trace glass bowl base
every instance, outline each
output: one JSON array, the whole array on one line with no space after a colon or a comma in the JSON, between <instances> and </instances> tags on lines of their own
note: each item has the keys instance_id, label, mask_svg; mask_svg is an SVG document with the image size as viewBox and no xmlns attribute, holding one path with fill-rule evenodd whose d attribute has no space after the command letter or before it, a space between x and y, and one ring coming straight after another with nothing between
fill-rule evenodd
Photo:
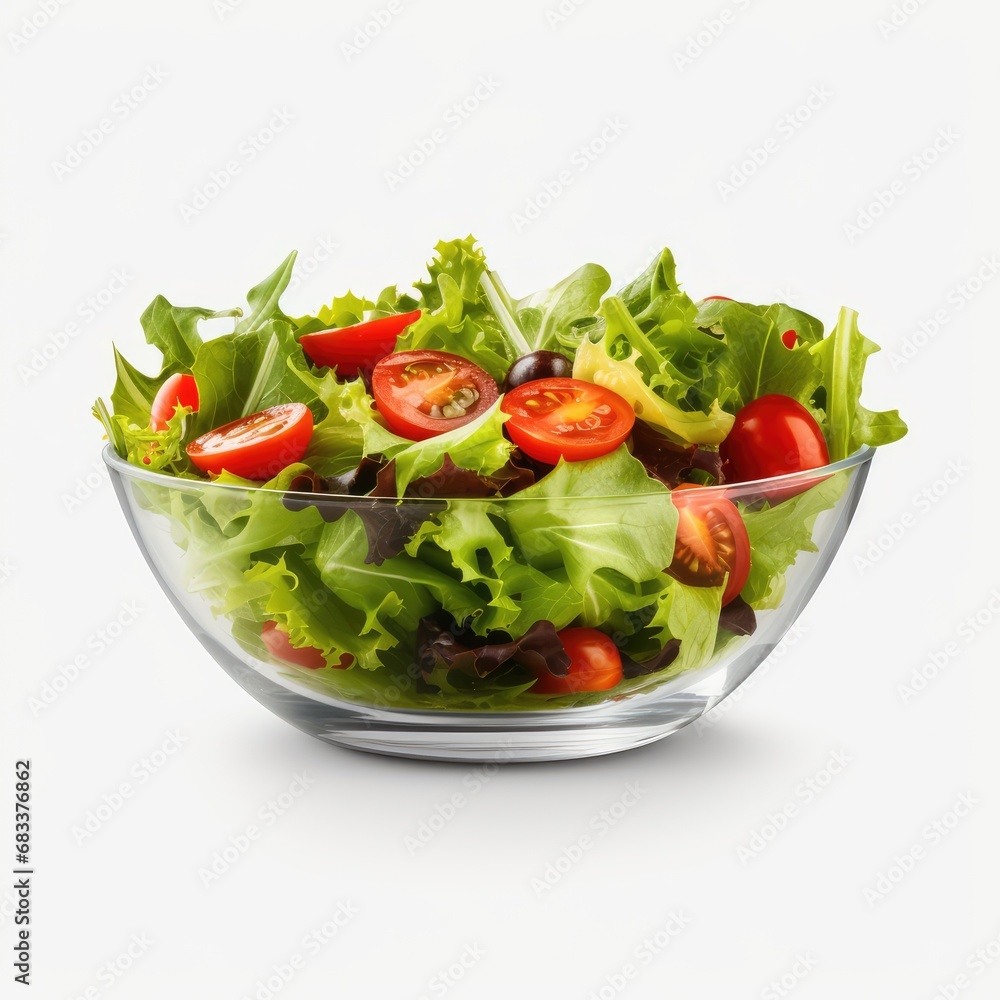
<instances>
[{"instance_id":1,"label":"glass bowl base","mask_svg":"<svg viewBox=\"0 0 1000 1000\"><path fill-rule=\"evenodd\" d=\"M373 753L415 759L475 763L495 763L536 762L579 758L617 753L655 742L673 732L681 726L665 729L661 726L621 728L602 732L586 728L553 732L509 731L504 733L499 747L495 734L443 728L439 731L378 729L374 726L368 732L318 734L321 739L341 747Z\"/></svg>"},{"instance_id":2,"label":"glass bowl base","mask_svg":"<svg viewBox=\"0 0 1000 1000\"><path fill-rule=\"evenodd\" d=\"M699 718L720 699L716 696L677 692L665 701L657 698L655 714L642 711L643 699L634 698L577 709L553 711L477 713L400 710L306 697L264 676L205 633L198 636L230 676L257 701L284 720L304 732L333 745L365 752L417 759L475 763L504 763L560 760L610 754L642 746L665 737Z\"/></svg>"}]
</instances>

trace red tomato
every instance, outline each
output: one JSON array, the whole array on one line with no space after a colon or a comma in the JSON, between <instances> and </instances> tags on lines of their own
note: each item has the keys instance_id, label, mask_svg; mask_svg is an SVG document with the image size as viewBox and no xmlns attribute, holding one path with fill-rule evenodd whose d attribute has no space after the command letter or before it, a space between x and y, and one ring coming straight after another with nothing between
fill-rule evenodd
<instances>
[{"instance_id":1,"label":"red tomato","mask_svg":"<svg viewBox=\"0 0 1000 1000\"><path fill-rule=\"evenodd\" d=\"M570 378L546 378L522 384L506 394L500 408L511 417L504 425L511 439L530 457L544 463L555 464L561 457L568 461L576 461L598 457L614 450L629 436L635 421L634 409L625 399L613 391L586 381Z\"/></svg>"},{"instance_id":2,"label":"red tomato","mask_svg":"<svg viewBox=\"0 0 1000 1000\"><path fill-rule=\"evenodd\" d=\"M693 484L682 484L671 491L671 498L678 511L678 520L674 556L666 572L682 583L692 586L719 586L726 580L722 601L723 607L735 599L746 584L751 565L751 553L748 533L736 506L726 498L713 496L710 489L700 488Z\"/></svg>"},{"instance_id":3,"label":"red tomato","mask_svg":"<svg viewBox=\"0 0 1000 1000\"><path fill-rule=\"evenodd\" d=\"M269 620L262 626L261 637L271 655L286 662L312 670L321 669L327 665L321 650L312 646L296 647L291 644L288 634L273 621ZM346 652L334 669L345 669L353 663L354 657Z\"/></svg>"},{"instance_id":4,"label":"red tomato","mask_svg":"<svg viewBox=\"0 0 1000 1000\"><path fill-rule=\"evenodd\" d=\"M729 297L725 296L714 295L705 297L702 301L711 301L715 300L728 301L735 301Z\"/></svg>"},{"instance_id":5,"label":"red tomato","mask_svg":"<svg viewBox=\"0 0 1000 1000\"><path fill-rule=\"evenodd\" d=\"M336 367L338 376L357 377L360 368L371 368L374 364L393 351L398 336L405 328L419 319L422 311L416 310L409 313L394 315L345 327L303 335L299 342L308 358L318 367Z\"/></svg>"},{"instance_id":6,"label":"red tomato","mask_svg":"<svg viewBox=\"0 0 1000 1000\"><path fill-rule=\"evenodd\" d=\"M167 421L173 417L177 406L189 406L195 413L199 407L199 394L193 375L178 373L168 377L157 392L152 404L150 426L155 432L167 429Z\"/></svg>"},{"instance_id":7,"label":"red tomato","mask_svg":"<svg viewBox=\"0 0 1000 1000\"><path fill-rule=\"evenodd\" d=\"M567 674L563 677L557 677L547 674L540 676L531 689L531 693L546 694L560 694L606 690L614 687L623 680L623 671L620 653L612 639L604 633L594 628L567 628L557 632L558 636L571 660Z\"/></svg>"},{"instance_id":8,"label":"red tomato","mask_svg":"<svg viewBox=\"0 0 1000 1000\"><path fill-rule=\"evenodd\" d=\"M784 346L790 350L794 348L798 341L798 336L795 330L790 329L784 332L781 336L781 340Z\"/></svg>"},{"instance_id":9,"label":"red tomato","mask_svg":"<svg viewBox=\"0 0 1000 1000\"><path fill-rule=\"evenodd\" d=\"M313 422L310 410L303 403L287 403L270 407L260 412L239 419L201 435L186 446L187 453L194 465L208 474L217 474L225 470L234 475L253 480L269 480L287 466L300 460L307 448L312 434Z\"/></svg>"},{"instance_id":10,"label":"red tomato","mask_svg":"<svg viewBox=\"0 0 1000 1000\"><path fill-rule=\"evenodd\" d=\"M821 467L829 464L829 453L822 431L807 409L790 397L773 394L758 398L742 408L737 415L732 429L720 447L726 482L748 482ZM799 489L773 491L773 499L785 499L803 490Z\"/></svg>"},{"instance_id":11,"label":"red tomato","mask_svg":"<svg viewBox=\"0 0 1000 1000\"><path fill-rule=\"evenodd\" d=\"M379 412L394 433L415 440L423 440L457 428L472 421L490 407L498 397L498 386L488 373L463 357L440 351L421 350L392 354L377 363L372 374L372 392Z\"/></svg>"}]
</instances>

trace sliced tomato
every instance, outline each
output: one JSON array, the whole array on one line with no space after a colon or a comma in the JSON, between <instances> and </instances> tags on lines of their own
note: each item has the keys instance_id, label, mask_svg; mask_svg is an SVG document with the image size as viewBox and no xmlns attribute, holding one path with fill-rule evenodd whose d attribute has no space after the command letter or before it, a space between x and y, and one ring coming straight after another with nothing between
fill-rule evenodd
<instances>
[{"instance_id":1,"label":"sliced tomato","mask_svg":"<svg viewBox=\"0 0 1000 1000\"><path fill-rule=\"evenodd\" d=\"M327 665L321 650L314 646L297 647L293 646L287 633L275 622L269 619L262 627L261 638L271 655L280 660L311 670L320 669ZM354 661L354 657L348 653L341 655L339 663L335 665L335 669L347 669Z\"/></svg>"},{"instance_id":2,"label":"sliced tomato","mask_svg":"<svg viewBox=\"0 0 1000 1000\"><path fill-rule=\"evenodd\" d=\"M790 329L784 332L781 336L781 340L784 346L790 350L795 348L798 341L798 336L796 330Z\"/></svg>"},{"instance_id":3,"label":"sliced tomato","mask_svg":"<svg viewBox=\"0 0 1000 1000\"><path fill-rule=\"evenodd\" d=\"M623 678L623 670L620 652L612 639L604 633L594 628L567 628L556 633L571 661L566 676L558 677L548 674L541 675L531 689L531 693L546 694L559 694L605 690L615 687Z\"/></svg>"},{"instance_id":4,"label":"sliced tomato","mask_svg":"<svg viewBox=\"0 0 1000 1000\"><path fill-rule=\"evenodd\" d=\"M404 314L392 315L346 327L327 330L303 335L299 342L308 358L318 367L336 367L338 375L348 377L358 376L360 369L370 369L379 361L393 351L398 336L408 326L420 318L421 310L417 310Z\"/></svg>"},{"instance_id":5,"label":"sliced tomato","mask_svg":"<svg viewBox=\"0 0 1000 1000\"><path fill-rule=\"evenodd\" d=\"M188 407L195 413L199 407L199 395L196 382L191 374L176 373L166 379L157 392L152 404L150 426L155 432L167 429L167 421L173 417L177 406Z\"/></svg>"},{"instance_id":6,"label":"sliced tomato","mask_svg":"<svg viewBox=\"0 0 1000 1000\"><path fill-rule=\"evenodd\" d=\"M746 583L751 565L750 543L747 530L736 506L726 498L713 496L711 490L684 483L671 491L671 498L678 512L674 557L666 572L679 581L690 586L720 586L726 582L722 600L723 607L736 598Z\"/></svg>"},{"instance_id":7,"label":"sliced tomato","mask_svg":"<svg viewBox=\"0 0 1000 1000\"><path fill-rule=\"evenodd\" d=\"M500 408L511 417L504 425L511 439L530 457L548 464L555 464L561 457L568 461L577 461L598 457L614 450L629 436L635 421L635 413L628 401L610 389L582 380L570 378L546 378L525 383L506 393Z\"/></svg>"},{"instance_id":8,"label":"sliced tomato","mask_svg":"<svg viewBox=\"0 0 1000 1000\"><path fill-rule=\"evenodd\" d=\"M705 297L702 301L712 301L716 300L727 301L735 301L729 297L717 295L714 295Z\"/></svg>"},{"instance_id":9,"label":"sliced tomato","mask_svg":"<svg viewBox=\"0 0 1000 1000\"><path fill-rule=\"evenodd\" d=\"M423 440L467 424L489 408L499 396L497 384L489 374L464 357L440 351L421 350L392 354L376 363L372 376L372 392L379 412L394 433L412 440Z\"/></svg>"},{"instance_id":10,"label":"sliced tomato","mask_svg":"<svg viewBox=\"0 0 1000 1000\"><path fill-rule=\"evenodd\" d=\"M186 448L188 456L199 469L210 474L218 474L224 470L246 479L264 481L271 479L287 466L300 460L307 449L313 428L312 414L303 403L287 403L274 406L224 425L196 438Z\"/></svg>"}]
</instances>

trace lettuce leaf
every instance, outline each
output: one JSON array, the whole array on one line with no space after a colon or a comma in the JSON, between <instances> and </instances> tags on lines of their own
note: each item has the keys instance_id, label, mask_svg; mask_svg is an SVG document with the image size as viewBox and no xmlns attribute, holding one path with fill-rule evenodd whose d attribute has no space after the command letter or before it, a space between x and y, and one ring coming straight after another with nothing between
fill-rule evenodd
<instances>
[{"instance_id":1,"label":"lettuce leaf","mask_svg":"<svg viewBox=\"0 0 1000 1000\"><path fill-rule=\"evenodd\" d=\"M600 322L589 338L580 344L574 364L574 376L611 388L631 402L639 417L681 443L717 445L729 431L733 418L723 409L727 399L726 384L716 376L716 362L726 347L696 324L697 307L679 287L673 255L666 247L641 274L616 295L604 299L600 309Z\"/></svg>"},{"instance_id":2,"label":"lettuce leaf","mask_svg":"<svg viewBox=\"0 0 1000 1000\"><path fill-rule=\"evenodd\" d=\"M650 386L665 400L685 411L696 410L709 413L716 402L725 405L729 394L727 385L717 374L717 360L726 350L716 337L708 334L696 323L697 308L677 283L674 258L669 249L664 249L643 275L631 282L617 298L632 318L641 335L626 323L620 312L616 317L625 339L614 347L612 354L621 360L634 350L638 355L637 363Z\"/></svg>"},{"instance_id":3,"label":"lettuce leaf","mask_svg":"<svg viewBox=\"0 0 1000 1000\"><path fill-rule=\"evenodd\" d=\"M442 607L459 621L479 618L485 610L484 598L469 586L420 559L402 553L377 565L365 563L368 542L363 523L356 513L351 511L338 521L325 527L316 551L315 562L323 581L347 603L366 614L365 631L394 623L398 635L414 636L419 619Z\"/></svg>"},{"instance_id":4,"label":"lettuce leaf","mask_svg":"<svg viewBox=\"0 0 1000 1000\"><path fill-rule=\"evenodd\" d=\"M540 290L513 303L513 311L530 350L547 350L563 352L571 357L580 343L587 329L594 323L603 296L611 286L611 277L601 265L587 263L549 289Z\"/></svg>"},{"instance_id":5,"label":"lettuce leaf","mask_svg":"<svg viewBox=\"0 0 1000 1000\"><path fill-rule=\"evenodd\" d=\"M642 331L622 300L612 296L604 300L601 310L605 320L605 327L600 342L584 339L577 350L572 376L614 390L631 404L639 418L684 444L718 445L725 438L733 424L734 416L724 411L716 398L703 411L680 405L697 378L673 362L674 354L668 354L654 344L652 338ZM706 351L715 351L716 345L712 338L698 331L681 327L674 331L672 339L682 348L686 367L693 350L696 354L696 338L704 338ZM661 340L666 341L668 334L664 331Z\"/></svg>"},{"instance_id":6,"label":"lettuce leaf","mask_svg":"<svg viewBox=\"0 0 1000 1000\"><path fill-rule=\"evenodd\" d=\"M409 554L450 573L457 572L462 582L475 587L483 596L482 614L470 626L479 634L500 628L517 637L537 621L546 620L561 628L573 622L583 610L584 597L571 586L565 570L559 567L544 572L528 564L500 526L504 525L504 507L482 500L450 501L445 510L435 514L418 529L406 547Z\"/></svg>"},{"instance_id":7,"label":"lettuce leaf","mask_svg":"<svg viewBox=\"0 0 1000 1000\"><path fill-rule=\"evenodd\" d=\"M495 320L484 317L474 318L467 309L468 303L455 281L447 274L442 274L437 281L439 305L435 309L427 310L397 340L397 350L438 350L459 355L473 361L499 382L503 380L510 365L516 358L516 354Z\"/></svg>"},{"instance_id":8,"label":"lettuce leaf","mask_svg":"<svg viewBox=\"0 0 1000 1000\"><path fill-rule=\"evenodd\" d=\"M502 507L487 501L462 502L453 500L444 510L422 525L406 546L407 553L416 557L423 543L430 542L448 553L449 559L463 582L480 581L484 582L498 580L492 571L510 561L513 549L497 526L497 519L502 523Z\"/></svg>"},{"instance_id":9,"label":"lettuce leaf","mask_svg":"<svg viewBox=\"0 0 1000 1000\"><path fill-rule=\"evenodd\" d=\"M713 301L702 304L697 317L698 324L722 335L727 349L716 360L716 374L729 390L727 402L736 410L763 395L782 394L808 405L821 378L820 368L809 348L809 342L822 334L822 327L818 321L781 304L757 306L731 301ZM787 329L801 330L802 340L791 350L780 339Z\"/></svg>"},{"instance_id":10,"label":"lettuce leaf","mask_svg":"<svg viewBox=\"0 0 1000 1000\"><path fill-rule=\"evenodd\" d=\"M876 412L869 410L860 403L863 376L868 357L880 350L879 346L864 336L858 328L856 311L846 308L841 309L837 323L830 335L810 348L810 354L818 363L825 392L826 428L831 460L836 461L846 457L864 445L879 446L898 440L906 434L907 427L896 410Z\"/></svg>"},{"instance_id":11,"label":"lettuce leaf","mask_svg":"<svg viewBox=\"0 0 1000 1000\"><path fill-rule=\"evenodd\" d=\"M295 372L326 409L326 414L316 424L304 461L321 476L333 478L357 467L365 457L375 456L394 460L395 488L401 498L412 481L432 475L442 469L447 456L456 467L487 475L498 472L507 465L515 446L503 436L502 426L509 417L500 410L498 401L473 421L451 431L417 442L398 436L385 427L373 406L374 402L360 380L339 382L331 371L319 377L307 371Z\"/></svg>"},{"instance_id":12,"label":"lettuce leaf","mask_svg":"<svg viewBox=\"0 0 1000 1000\"><path fill-rule=\"evenodd\" d=\"M124 417L138 426L147 426L150 420L151 408L156 393L165 376L147 376L131 365L113 345L116 374L116 383L111 393L111 399L114 415ZM125 456L119 447L119 454Z\"/></svg>"},{"instance_id":13,"label":"lettuce leaf","mask_svg":"<svg viewBox=\"0 0 1000 1000\"><path fill-rule=\"evenodd\" d=\"M190 407L177 407L173 416L168 419L166 429L159 431L153 430L147 423L143 426L135 425L126 415L118 414L110 418L116 426L114 438L120 440L126 459L131 463L154 472L165 472L180 476L191 476L193 468L184 450L185 426L191 411Z\"/></svg>"},{"instance_id":14,"label":"lettuce leaf","mask_svg":"<svg viewBox=\"0 0 1000 1000\"><path fill-rule=\"evenodd\" d=\"M677 517L668 489L648 476L643 466L622 446L610 454L590 460L570 463L563 461L534 485L520 492L507 511L507 522L517 547L534 567L547 571L564 565L572 586L582 594L587 591L592 577L601 570L612 570L636 584L658 577L672 560Z\"/></svg>"},{"instance_id":15,"label":"lettuce leaf","mask_svg":"<svg viewBox=\"0 0 1000 1000\"><path fill-rule=\"evenodd\" d=\"M198 307L174 307L163 295L158 295L145 310L140 318L146 341L160 350L163 356L163 372L189 368L203 342L198 329L199 320L215 317L215 313L211 310Z\"/></svg>"},{"instance_id":16,"label":"lettuce leaf","mask_svg":"<svg viewBox=\"0 0 1000 1000\"><path fill-rule=\"evenodd\" d=\"M476 247L474 236L463 239L437 243L435 257L428 266L429 280L414 284L421 296L422 316L397 339L396 351L432 349L457 354L473 361L499 382L503 380L510 365L519 355L518 349L510 340L488 300L481 281L486 269L486 260L482 250Z\"/></svg>"},{"instance_id":17,"label":"lettuce leaf","mask_svg":"<svg viewBox=\"0 0 1000 1000\"><path fill-rule=\"evenodd\" d=\"M259 602L262 616L275 621L286 631L293 647L314 646L320 649L329 668L339 664L344 653L353 654L357 666L363 670L376 670L382 665L378 651L393 648L398 640L385 627L377 614L368 615L343 601L337 590L326 587L312 564L295 553L285 552L274 564L264 561L255 562L244 574L242 586L232 588L231 598L240 605Z\"/></svg>"},{"instance_id":18,"label":"lettuce leaf","mask_svg":"<svg viewBox=\"0 0 1000 1000\"><path fill-rule=\"evenodd\" d=\"M674 296L681 292L676 277L676 263L670 248L665 248L651 262L644 271L618 292L617 296L623 301L631 314L637 316L645 313L656 300L663 296ZM693 309L690 299L684 294L681 304L684 310Z\"/></svg>"},{"instance_id":19,"label":"lettuce leaf","mask_svg":"<svg viewBox=\"0 0 1000 1000\"><path fill-rule=\"evenodd\" d=\"M297 251L292 251L273 273L250 289L247 295L250 312L236 323L235 333L240 334L252 333L264 329L267 324L275 320L279 320L289 323L293 322L280 309L279 301L291 278Z\"/></svg>"},{"instance_id":20,"label":"lettuce leaf","mask_svg":"<svg viewBox=\"0 0 1000 1000\"><path fill-rule=\"evenodd\" d=\"M315 423L312 437L304 457L305 463L321 476L334 478L356 469L364 458L374 455L390 458L414 443L397 435L387 428L373 408L374 402L361 380L339 381L330 370L319 376L310 371L295 369L295 375L307 387L308 391L326 410L325 415Z\"/></svg>"},{"instance_id":21,"label":"lettuce leaf","mask_svg":"<svg viewBox=\"0 0 1000 1000\"><path fill-rule=\"evenodd\" d=\"M397 342L397 349L434 349L450 351L472 359L500 383L512 362L522 355L539 349L558 350L572 355L586 328L593 324L602 296L612 283L605 268L587 263L553 286L514 301L496 274L488 270L485 256L472 237L437 244L435 257L429 265L429 280L417 283L425 313Z\"/></svg>"},{"instance_id":22,"label":"lettuce leaf","mask_svg":"<svg viewBox=\"0 0 1000 1000\"><path fill-rule=\"evenodd\" d=\"M642 583L637 583L611 568L604 568L591 575L582 594L583 601L579 624L629 636L635 633L648 622L657 599L672 583L671 578L662 572Z\"/></svg>"},{"instance_id":23,"label":"lettuce leaf","mask_svg":"<svg viewBox=\"0 0 1000 1000\"><path fill-rule=\"evenodd\" d=\"M437 309L443 304L438 281L444 275L450 284L454 284L469 313L475 316L484 316L490 312L481 287L481 279L487 268L487 262L483 250L477 246L477 240L471 234L467 237L448 241L440 241L436 244L433 258L427 265L428 279L413 284L426 308Z\"/></svg>"},{"instance_id":24,"label":"lettuce leaf","mask_svg":"<svg viewBox=\"0 0 1000 1000\"><path fill-rule=\"evenodd\" d=\"M418 654L425 673L430 675L435 668L443 667L449 670L459 670L473 677L484 678L505 667L516 664L538 674L548 672L555 676L565 677L571 662L551 622L543 619L537 621L515 641L491 636L488 640L463 631L456 621L445 616L422 619L418 635Z\"/></svg>"},{"instance_id":25,"label":"lettuce leaf","mask_svg":"<svg viewBox=\"0 0 1000 1000\"><path fill-rule=\"evenodd\" d=\"M656 612L650 623L650 627L658 630L658 641L664 648L672 638L680 641L679 653L662 676L671 676L708 663L714 653L724 587L692 587L675 580L659 599Z\"/></svg>"},{"instance_id":26,"label":"lettuce leaf","mask_svg":"<svg viewBox=\"0 0 1000 1000\"><path fill-rule=\"evenodd\" d=\"M784 573L794 564L800 552L817 552L818 548L813 540L813 530L818 514L835 506L848 485L849 473L845 471L830 476L796 496L758 511L743 511L742 515L750 541L752 557L749 577L741 593L742 598L756 610L776 607L784 594Z\"/></svg>"},{"instance_id":27,"label":"lettuce leaf","mask_svg":"<svg viewBox=\"0 0 1000 1000\"><path fill-rule=\"evenodd\" d=\"M158 388L169 375L179 371L192 373L199 388L199 410L185 423L183 443L235 419L278 403L296 401L313 404L317 398L291 369L308 367L294 335L294 322L280 310L279 299L290 278L295 256L292 252L274 272L247 292L249 310L246 316L241 308L214 311L203 307L176 307L162 296L157 296L142 314L141 321L146 341L162 353L159 375L147 376L132 365L115 348L116 384L111 395L114 412L138 428L148 428L151 406ZM237 317L235 332L203 342L197 327L202 319ZM127 445L119 436L108 434L120 455L128 457ZM102 418L102 403L94 406L98 416Z\"/></svg>"},{"instance_id":28,"label":"lettuce leaf","mask_svg":"<svg viewBox=\"0 0 1000 1000\"><path fill-rule=\"evenodd\" d=\"M394 452L395 472L397 495L403 496L409 483L419 478L430 476L442 468L446 455L457 467L485 475L494 474L505 467L515 447L503 434L503 425L509 417L500 408L499 399L492 406L470 422L453 430L421 441L409 443L408 447Z\"/></svg>"}]
</instances>

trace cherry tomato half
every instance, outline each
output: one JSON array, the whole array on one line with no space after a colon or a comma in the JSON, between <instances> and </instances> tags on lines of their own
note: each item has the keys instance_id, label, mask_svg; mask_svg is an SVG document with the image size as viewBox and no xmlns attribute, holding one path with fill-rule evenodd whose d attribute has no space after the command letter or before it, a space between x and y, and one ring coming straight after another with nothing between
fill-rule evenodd
<instances>
[{"instance_id":1,"label":"cherry tomato half","mask_svg":"<svg viewBox=\"0 0 1000 1000\"><path fill-rule=\"evenodd\" d=\"M726 482L744 482L808 470L829 464L829 452L822 431L808 410L794 399L783 395L773 394L758 398L742 408L736 416L732 429L720 447ZM775 491L775 500L780 492L782 500L803 490L798 489Z\"/></svg>"},{"instance_id":2,"label":"cherry tomato half","mask_svg":"<svg viewBox=\"0 0 1000 1000\"><path fill-rule=\"evenodd\" d=\"M726 296L713 295L705 297L702 301L712 301L716 300L725 301L735 301L731 298Z\"/></svg>"},{"instance_id":3,"label":"cherry tomato half","mask_svg":"<svg viewBox=\"0 0 1000 1000\"><path fill-rule=\"evenodd\" d=\"M571 660L567 674L561 678L547 674L541 675L531 689L531 693L546 694L559 694L605 690L615 687L623 678L622 660L617 646L609 636L595 628L565 628L557 634Z\"/></svg>"},{"instance_id":4,"label":"cherry tomato half","mask_svg":"<svg viewBox=\"0 0 1000 1000\"><path fill-rule=\"evenodd\" d=\"M199 395L196 382L193 375L179 373L169 376L158 390L152 404L150 426L155 431L167 430L167 420L173 417L177 406L189 406L195 413L199 407Z\"/></svg>"},{"instance_id":5,"label":"cherry tomato half","mask_svg":"<svg viewBox=\"0 0 1000 1000\"><path fill-rule=\"evenodd\" d=\"M635 421L634 409L623 397L611 390L586 381L570 378L546 378L522 384L505 395L500 408L511 417L504 425L510 437L530 458L553 465L562 457L567 461L577 461L598 457L614 450L629 436Z\"/></svg>"},{"instance_id":6,"label":"cherry tomato half","mask_svg":"<svg viewBox=\"0 0 1000 1000\"><path fill-rule=\"evenodd\" d=\"M412 440L423 440L467 424L488 409L496 400L499 393L497 384L489 374L465 358L449 353L430 350L420 350L392 354L377 363L372 374L372 392L379 412L394 433Z\"/></svg>"},{"instance_id":7,"label":"cherry tomato half","mask_svg":"<svg viewBox=\"0 0 1000 1000\"><path fill-rule=\"evenodd\" d=\"M318 367L336 367L338 375L342 377L358 376L359 368L370 368L393 351L398 335L421 316L421 310L408 313L388 316L350 326L302 335L299 342L307 357Z\"/></svg>"},{"instance_id":8,"label":"cherry tomato half","mask_svg":"<svg viewBox=\"0 0 1000 1000\"><path fill-rule=\"evenodd\" d=\"M796 330L790 329L784 332L781 336L781 340L784 346L789 350L794 349L798 341L798 336Z\"/></svg>"},{"instance_id":9,"label":"cherry tomato half","mask_svg":"<svg viewBox=\"0 0 1000 1000\"><path fill-rule=\"evenodd\" d=\"M314 646L298 647L293 646L288 635L276 622L269 620L262 627L261 638L271 655L280 660L311 670L320 669L327 665L321 650ZM334 669L345 669L353 663L355 657L345 652Z\"/></svg>"},{"instance_id":10,"label":"cherry tomato half","mask_svg":"<svg viewBox=\"0 0 1000 1000\"><path fill-rule=\"evenodd\" d=\"M307 449L313 428L312 414L306 405L297 402L277 405L231 422L200 436L187 445L187 453L194 465L206 473L217 474L224 470L246 479L265 481L271 479L287 466L300 460Z\"/></svg>"},{"instance_id":11,"label":"cherry tomato half","mask_svg":"<svg viewBox=\"0 0 1000 1000\"><path fill-rule=\"evenodd\" d=\"M726 498L712 496L710 490L701 489L693 484L684 484L671 491L671 498L678 512L674 557L666 572L679 581L690 586L719 586L726 580L722 601L724 607L737 597L746 583L751 565L750 543L747 530L736 506Z\"/></svg>"}]
</instances>

